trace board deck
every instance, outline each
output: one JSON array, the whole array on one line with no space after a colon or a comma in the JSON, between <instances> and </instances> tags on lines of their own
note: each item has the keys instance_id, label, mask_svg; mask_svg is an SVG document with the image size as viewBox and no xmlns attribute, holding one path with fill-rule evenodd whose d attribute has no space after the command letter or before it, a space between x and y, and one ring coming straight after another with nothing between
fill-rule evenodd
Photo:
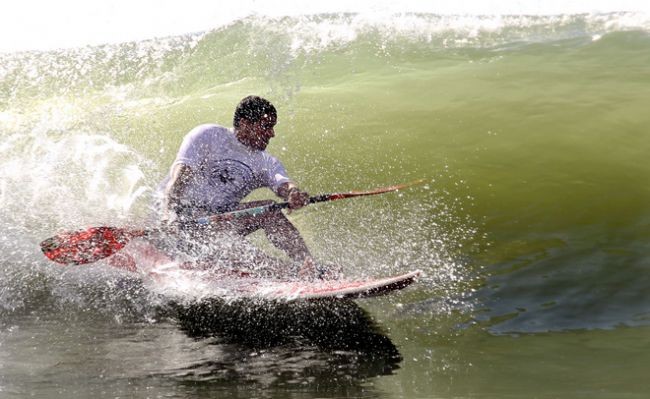
<instances>
[{"instance_id":1,"label":"board deck","mask_svg":"<svg viewBox=\"0 0 650 399\"><path fill-rule=\"evenodd\" d=\"M414 271L400 275L376 279L353 279L347 278L336 280L314 280L308 281L292 279L244 277L229 275L221 275L199 271L192 271L173 269L151 271L151 275L155 281L155 287L169 295L194 296L200 299L220 297L221 298L293 301L325 299L352 299L374 297L388 294L407 287L417 281L421 271Z\"/></svg>"},{"instance_id":2,"label":"board deck","mask_svg":"<svg viewBox=\"0 0 650 399\"><path fill-rule=\"evenodd\" d=\"M419 270L404 274L387 278L358 280L344 280L289 281L278 281L272 280L255 282L249 287L253 288L247 293L267 299L293 301L298 300L306 300L330 298L340 299L363 298L384 295L396 290L404 288L414 283L420 274ZM247 282L241 281L242 286L247 286Z\"/></svg>"}]
</instances>

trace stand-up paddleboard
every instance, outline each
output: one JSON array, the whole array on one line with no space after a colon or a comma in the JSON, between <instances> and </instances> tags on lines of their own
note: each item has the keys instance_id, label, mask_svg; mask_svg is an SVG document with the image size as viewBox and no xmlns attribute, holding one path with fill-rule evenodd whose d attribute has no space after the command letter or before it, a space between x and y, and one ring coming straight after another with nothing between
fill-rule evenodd
<instances>
[{"instance_id":1,"label":"stand-up paddleboard","mask_svg":"<svg viewBox=\"0 0 650 399\"><path fill-rule=\"evenodd\" d=\"M329 280L314 279L306 280L293 277L261 277L245 272L230 270L203 268L190 268L158 251L155 247L145 242L130 244L121 255L111 259L111 265L142 274L151 288L166 296L197 300L208 298L273 300L290 301L326 299L348 299L374 297L387 294L407 287L417 281L421 271L413 271L399 275L382 278L344 278Z\"/></svg>"},{"instance_id":2,"label":"stand-up paddleboard","mask_svg":"<svg viewBox=\"0 0 650 399\"><path fill-rule=\"evenodd\" d=\"M294 279L268 278L260 278L244 276L221 275L207 274L184 270L153 271L151 275L155 281L156 288L169 295L195 296L199 299L218 297L237 299L250 299L292 301L326 299L352 299L374 297L388 294L394 291L403 289L416 282L421 272L415 271L395 276L377 279L347 278L335 280L317 280L306 281Z\"/></svg>"}]
</instances>

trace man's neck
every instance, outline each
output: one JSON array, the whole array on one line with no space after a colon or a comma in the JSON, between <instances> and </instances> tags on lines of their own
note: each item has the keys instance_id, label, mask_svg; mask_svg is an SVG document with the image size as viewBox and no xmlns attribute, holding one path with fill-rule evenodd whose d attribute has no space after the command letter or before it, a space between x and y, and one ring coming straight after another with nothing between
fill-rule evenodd
<instances>
[{"instance_id":1,"label":"man's neck","mask_svg":"<svg viewBox=\"0 0 650 399\"><path fill-rule=\"evenodd\" d=\"M247 149L251 151L255 151L256 149L249 144L250 142L247 137L238 130L234 128L234 134L238 142L242 144Z\"/></svg>"}]
</instances>

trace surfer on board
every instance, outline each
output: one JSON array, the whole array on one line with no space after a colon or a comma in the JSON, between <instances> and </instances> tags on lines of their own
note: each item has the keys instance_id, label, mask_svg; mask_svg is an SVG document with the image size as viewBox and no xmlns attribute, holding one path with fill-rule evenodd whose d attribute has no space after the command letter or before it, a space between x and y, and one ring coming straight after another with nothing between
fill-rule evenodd
<instances>
[{"instance_id":1,"label":"surfer on board","mask_svg":"<svg viewBox=\"0 0 650 399\"><path fill-rule=\"evenodd\" d=\"M268 204L273 201L240 202L253 190L265 187L270 189L278 196L288 202L290 210L298 209L308 204L309 194L299 188L289 177L282 163L267 152L266 147L275 135L274 127L278 121L275 107L266 99L256 96L248 96L241 100L234 111L233 130L214 124L205 124L196 127L185 136L168 175L159 186L162 196L162 218L166 224L176 226L181 234L204 243L219 239L219 234L225 233L239 237L244 237L261 229L273 245L284 252L293 260L302 265L297 274L311 278L318 274L309 250L297 229L280 210L268 212L261 215L247 216L214 225L205 226L192 223L197 218L240 209Z\"/></svg>"}]
</instances>

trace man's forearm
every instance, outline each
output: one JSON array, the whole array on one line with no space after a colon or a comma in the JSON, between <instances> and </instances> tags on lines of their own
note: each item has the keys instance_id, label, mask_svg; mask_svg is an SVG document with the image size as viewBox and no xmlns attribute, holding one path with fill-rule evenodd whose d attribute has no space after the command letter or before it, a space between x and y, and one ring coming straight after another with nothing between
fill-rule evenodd
<instances>
[{"instance_id":1,"label":"man's forearm","mask_svg":"<svg viewBox=\"0 0 650 399\"><path fill-rule=\"evenodd\" d=\"M182 198L191 178L193 172L189 166L181 164L174 166L171 178L165 190L163 209L164 214L163 219L174 219L182 204Z\"/></svg>"}]
</instances>

